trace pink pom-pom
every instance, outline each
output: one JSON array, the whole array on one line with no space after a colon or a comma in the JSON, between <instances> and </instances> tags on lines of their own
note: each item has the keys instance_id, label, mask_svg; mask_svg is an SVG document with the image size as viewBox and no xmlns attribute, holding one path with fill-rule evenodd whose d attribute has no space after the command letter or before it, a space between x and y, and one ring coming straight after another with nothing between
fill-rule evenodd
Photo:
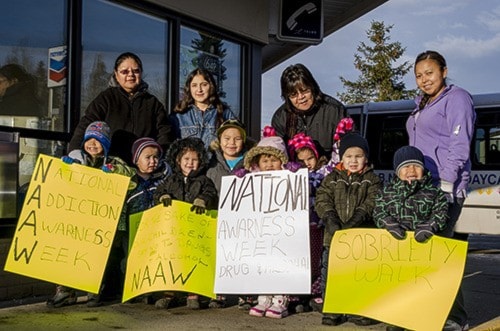
<instances>
[{"instance_id":1,"label":"pink pom-pom","mask_svg":"<svg viewBox=\"0 0 500 331\"><path fill-rule=\"evenodd\" d=\"M343 118L338 124L336 128L336 131L334 135L334 141L336 141L340 140L342 136L351 131L354 129L354 122L352 118Z\"/></svg>"},{"instance_id":2,"label":"pink pom-pom","mask_svg":"<svg viewBox=\"0 0 500 331\"><path fill-rule=\"evenodd\" d=\"M263 137L269 137L276 136L276 130L271 126L265 126L263 130Z\"/></svg>"}]
</instances>

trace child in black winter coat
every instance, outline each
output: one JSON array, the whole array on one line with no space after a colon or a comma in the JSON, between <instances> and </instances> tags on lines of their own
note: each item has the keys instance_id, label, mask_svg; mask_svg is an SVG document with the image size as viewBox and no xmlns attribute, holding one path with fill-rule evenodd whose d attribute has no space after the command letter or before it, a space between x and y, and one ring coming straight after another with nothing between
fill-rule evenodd
<instances>
[{"instance_id":1,"label":"child in black winter coat","mask_svg":"<svg viewBox=\"0 0 500 331\"><path fill-rule=\"evenodd\" d=\"M165 206L170 206L173 200L177 200L192 203L191 211L201 214L205 213L206 209L213 209L217 208L218 196L216 188L213 182L204 173L208 164L208 155L202 140L194 137L190 137L174 141L170 146L166 154L166 159L172 169L173 173L163 183L158 186L154 196L155 204L161 203ZM190 294L187 299L187 307L194 309L199 309L199 296ZM168 293L167 297L158 300L154 305L158 308L168 308L173 296Z\"/></svg>"}]
</instances>

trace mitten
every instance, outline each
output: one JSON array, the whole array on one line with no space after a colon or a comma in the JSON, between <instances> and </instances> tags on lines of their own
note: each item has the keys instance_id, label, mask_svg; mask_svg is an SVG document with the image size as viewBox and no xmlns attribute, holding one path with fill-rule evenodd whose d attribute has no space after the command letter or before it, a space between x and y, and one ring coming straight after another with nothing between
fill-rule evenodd
<instances>
[{"instance_id":1,"label":"mitten","mask_svg":"<svg viewBox=\"0 0 500 331\"><path fill-rule=\"evenodd\" d=\"M389 220L385 221L384 222L384 226L389 233L396 239L400 240L405 239L406 235L406 230L396 221L392 219Z\"/></svg>"},{"instance_id":2,"label":"mitten","mask_svg":"<svg viewBox=\"0 0 500 331\"><path fill-rule=\"evenodd\" d=\"M240 168L235 170L234 169L233 174L236 176L240 178L244 177L246 175L247 171L245 168Z\"/></svg>"},{"instance_id":3,"label":"mitten","mask_svg":"<svg viewBox=\"0 0 500 331\"><path fill-rule=\"evenodd\" d=\"M298 171L302 166L300 163L292 161L289 162L285 164L285 169L290 171L294 173Z\"/></svg>"},{"instance_id":4,"label":"mitten","mask_svg":"<svg viewBox=\"0 0 500 331\"><path fill-rule=\"evenodd\" d=\"M193 211L197 214L204 214L206 209L206 205L204 200L199 198L195 198L193 202L193 204L190 210L190 211L194 212Z\"/></svg>"},{"instance_id":5,"label":"mitten","mask_svg":"<svg viewBox=\"0 0 500 331\"><path fill-rule=\"evenodd\" d=\"M108 173L114 172L113 171L114 168L113 165L108 163L109 164L104 164L101 168L103 172Z\"/></svg>"},{"instance_id":6,"label":"mitten","mask_svg":"<svg viewBox=\"0 0 500 331\"><path fill-rule=\"evenodd\" d=\"M162 203L166 207L170 206L172 203L172 197L168 194L164 194L166 195L162 195L159 199L159 202Z\"/></svg>"},{"instance_id":7,"label":"mitten","mask_svg":"<svg viewBox=\"0 0 500 331\"><path fill-rule=\"evenodd\" d=\"M341 229L341 220L336 211L332 210L333 211L329 211L323 216L322 220L325 225L326 232L332 235L334 234L334 232Z\"/></svg>"},{"instance_id":8,"label":"mitten","mask_svg":"<svg viewBox=\"0 0 500 331\"><path fill-rule=\"evenodd\" d=\"M61 159L64 163L69 164L73 164L75 161L76 160L71 157L67 156L63 156Z\"/></svg>"},{"instance_id":9,"label":"mitten","mask_svg":"<svg viewBox=\"0 0 500 331\"><path fill-rule=\"evenodd\" d=\"M354 212L350 219L345 223L344 228L351 228L356 227L360 225L364 222L365 218L365 213L363 209L357 208Z\"/></svg>"},{"instance_id":10,"label":"mitten","mask_svg":"<svg viewBox=\"0 0 500 331\"><path fill-rule=\"evenodd\" d=\"M430 238L436 233L439 228L436 223L435 221L428 223L422 223L417 225L415 231L415 239L416 241L421 243L426 241Z\"/></svg>"},{"instance_id":11,"label":"mitten","mask_svg":"<svg viewBox=\"0 0 500 331\"><path fill-rule=\"evenodd\" d=\"M439 184L439 188L444 192L446 197L448 201L448 203L454 203L454 199L453 190L454 186L453 183L443 180L441 180Z\"/></svg>"}]
</instances>

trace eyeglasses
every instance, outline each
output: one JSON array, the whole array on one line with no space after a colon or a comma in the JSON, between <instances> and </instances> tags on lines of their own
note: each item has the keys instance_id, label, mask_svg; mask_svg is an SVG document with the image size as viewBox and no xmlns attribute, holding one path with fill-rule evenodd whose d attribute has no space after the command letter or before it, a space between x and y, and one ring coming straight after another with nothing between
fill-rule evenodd
<instances>
[{"instance_id":1,"label":"eyeglasses","mask_svg":"<svg viewBox=\"0 0 500 331\"><path fill-rule=\"evenodd\" d=\"M133 69L127 69L119 70L118 72L123 75L129 75L127 74L131 73L135 75L137 75L141 73L141 69L137 68Z\"/></svg>"},{"instance_id":2,"label":"eyeglasses","mask_svg":"<svg viewBox=\"0 0 500 331\"><path fill-rule=\"evenodd\" d=\"M311 93L311 89L306 89L302 90L299 90L289 94L288 97L291 99L295 99L299 97L300 96L306 96L310 94Z\"/></svg>"}]
</instances>

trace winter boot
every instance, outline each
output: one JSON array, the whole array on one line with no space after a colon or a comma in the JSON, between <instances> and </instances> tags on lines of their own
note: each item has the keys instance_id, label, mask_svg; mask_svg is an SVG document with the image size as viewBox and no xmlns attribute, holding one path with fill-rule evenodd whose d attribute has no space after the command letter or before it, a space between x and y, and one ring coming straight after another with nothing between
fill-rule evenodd
<instances>
[{"instance_id":1,"label":"winter boot","mask_svg":"<svg viewBox=\"0 0 500 331\"><path fill-rule=\"evenodd\" d=\"M276 319L282 318L288 316L288 306L289 300L288 296L282 295L275 295L272 299L272 306L266 311L265 316L271 318L278 318Z\"/></svg>"},{"instance_id":2,"label":"winter boot","mask_svg":"<svg viewBox=\"0 0 500 331\"><path fill-rule=\"evenodd\" d=\"M46 303L48 307L57 308L64 306L69 305L75 304L77 301L76 291L75 290L61 285L57 285L56 288L56 294L50 299Z\"/></svg>"},{"instance_id":3,"label":"winter boot","mask_svg":"<svg viewBox=\"0 0 500 331\"><path fill-rule=\"evenodd\" d=\"M253 316L262 317L266 314L266 310L270 308L272 304L272 296L267 296L259 295L257 301L258 301L257 305L251 308L249 312L249 314Z\"/></svg>"}]
</instances>

